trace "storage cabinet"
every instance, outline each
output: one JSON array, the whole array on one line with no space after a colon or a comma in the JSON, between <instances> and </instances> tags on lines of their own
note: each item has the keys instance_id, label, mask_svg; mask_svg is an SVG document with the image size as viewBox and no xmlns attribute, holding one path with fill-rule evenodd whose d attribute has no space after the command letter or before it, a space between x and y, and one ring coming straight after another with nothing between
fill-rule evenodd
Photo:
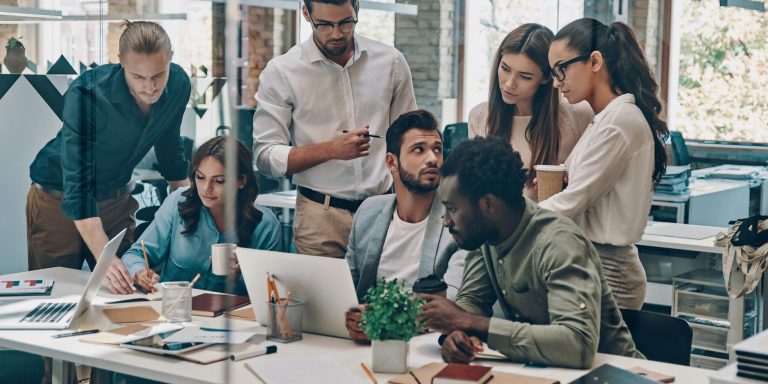
<instances>
[{"instance_id":1,"label":"storage cabinet","mask_svg":"<svg viewBox=\"0 0 768 384\"><path fill-rule=\"evenodd\" d=\"M730 299L725 288L722 272L714 270L695 270L673 277L673 296L672 315L688 321L693 331L691 366L712 369L720 369L733 360L732 345L754 334L758 328L758 300L760 288L742 298Z\"/></svg>"}]
</instances>

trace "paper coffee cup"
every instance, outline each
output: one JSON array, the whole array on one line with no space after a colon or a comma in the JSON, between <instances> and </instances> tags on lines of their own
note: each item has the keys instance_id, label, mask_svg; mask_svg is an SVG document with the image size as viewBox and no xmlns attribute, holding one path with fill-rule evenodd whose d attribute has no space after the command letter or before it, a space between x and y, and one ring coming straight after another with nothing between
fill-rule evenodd
<instances>
[{"instance_id":1,"label":"paper coffee cup","mask_svg":"<svg viewBox=\"0 0 768 384\"><path fill-rule=\"evenodd\" d=\"M536 174L538 189L538 201L541 202L563 190L563 180L565 175L566 169L564 165L535 165L534 167Z\"/></svg>"},{"instance_id":2,"label":"paper coffee cup","mask_svg":"<svg viewBox=\"0 0 768 384\"><path fill-rule=\"evenodd\" d=\"M235 252L236 244L228 243L212 244L212 256L211 265L213 274L223 276L227 274L228 267L230 263L230 256Z\"/></svg>"}]
</instances>

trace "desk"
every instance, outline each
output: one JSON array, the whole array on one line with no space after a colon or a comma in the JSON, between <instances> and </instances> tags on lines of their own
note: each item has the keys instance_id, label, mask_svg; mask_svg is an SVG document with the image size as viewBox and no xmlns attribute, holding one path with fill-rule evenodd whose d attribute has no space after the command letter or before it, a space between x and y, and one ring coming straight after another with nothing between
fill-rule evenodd
<instances>
[{"instance_id":1,"label":"desk","mask_svg":"<svg viewBox=\"0 0 768 384\"><path fill-rule=\"evenodd\" d=\"M18 350L54 358L54 382L59 384L66 373L62 368L64 361L77 363L165 382L210 384L223 382L227 371L229 383L259 382L245 367L246 360L232 363L227 361L203 365L167 357L109 346L79 342L77 337L55 339L50 336L58 331L0 331L0 347ZM276 359L309 357L327 355L335 359L349 370L350 374L366 382L368 382L359 366L360 361L370 365L371 354L370 347L357 345L349 340L309 334L304 333L304 340L287 344L279 344L279 353L258 357L258 359ZM688 367L602 354L598 354L593 367L607 363L626 368L638 366L675 376L677 383L705 383L711 371ZM3 279L36 278L52 279L56 281L53 297L74 293L87 282L88 272L59 268L51 268L43 270L5 275ZM410 344L409 367L415 368L427 363L440 360L440 351L436 342L437 334L428 334L414 338ZM556 378L566 383L581 375L586 371L556 368L523 368L521 364L511 363L489 362L488 364L502 371L515 372L533 376ZM93 305L78 321L80 327L89 327L108 323L99 309L105 301L111 300L115 297L103 291ZM221 326L222 318L193 317L193 321L208 326ZM254 324L246 321L231 320L232 328L243 328ZM386 374L375 374L380 383L398 375ZM158 310L161 302L151 302ZM119 304L126 307L137 304Z\"/></svg>"},{"instance_id":2,"label":"desk","mask_svg":"<svg viewBox=\"0 0 768 384\"><path fill-rule=\"evenodd\" d=\"M690 186L690 196L672 196L664 194L654 193L652 206L667 207L675 208L676 212L675 221L679 223L684 223L711 226L726 226L730 220L749 216L749 185L746 181L734 180L710 179L692 179Z\"/></svg>"}]
</instances>

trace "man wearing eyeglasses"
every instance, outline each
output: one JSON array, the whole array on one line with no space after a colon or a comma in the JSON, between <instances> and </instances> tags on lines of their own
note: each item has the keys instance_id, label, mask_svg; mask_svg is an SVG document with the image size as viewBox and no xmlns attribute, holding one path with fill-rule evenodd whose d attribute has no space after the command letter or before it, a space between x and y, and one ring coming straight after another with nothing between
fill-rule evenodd
<instances>
[{"instance_id":1,"label":"man wearing eyeglasses","mask_svg":"<svg viewBox=\"0 0 768 384\"><path fill-rule=\"evenodd\" d=\"M294 242L298 253L342 258L345 254L354 213L365 198L385 193L391 188L392 178L385 165L386 146L383 139L389 126L403 113L417 109L410 70L403 55L391 46L355 35L359 6L358 0L303 0L302 14L312 26L312 36L286 53L270 61L260 76L253 127L255 167L263 173L273 176L293 175L293 182L298 185L296 214L294 218Z\"/></svg>"}]
</instances>

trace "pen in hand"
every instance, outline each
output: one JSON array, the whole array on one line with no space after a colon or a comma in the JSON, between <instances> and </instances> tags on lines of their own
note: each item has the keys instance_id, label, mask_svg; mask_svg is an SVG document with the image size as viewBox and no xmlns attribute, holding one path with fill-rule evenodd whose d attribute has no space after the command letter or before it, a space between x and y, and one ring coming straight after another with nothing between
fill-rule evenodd
<instances>
[{"instance_id":1,"label":"pen in hand","mask_svg":"<svg viewBox=\"0 0 768 384\"><path fill-rule=\"evenodd\" d=\"M373 134L367 134L365 135L361 135L361 137L379 138L382 138L382 136ZM349 133L349 131L347 130L343 130L342 133Z\"/></svg>"}]
</instances>

